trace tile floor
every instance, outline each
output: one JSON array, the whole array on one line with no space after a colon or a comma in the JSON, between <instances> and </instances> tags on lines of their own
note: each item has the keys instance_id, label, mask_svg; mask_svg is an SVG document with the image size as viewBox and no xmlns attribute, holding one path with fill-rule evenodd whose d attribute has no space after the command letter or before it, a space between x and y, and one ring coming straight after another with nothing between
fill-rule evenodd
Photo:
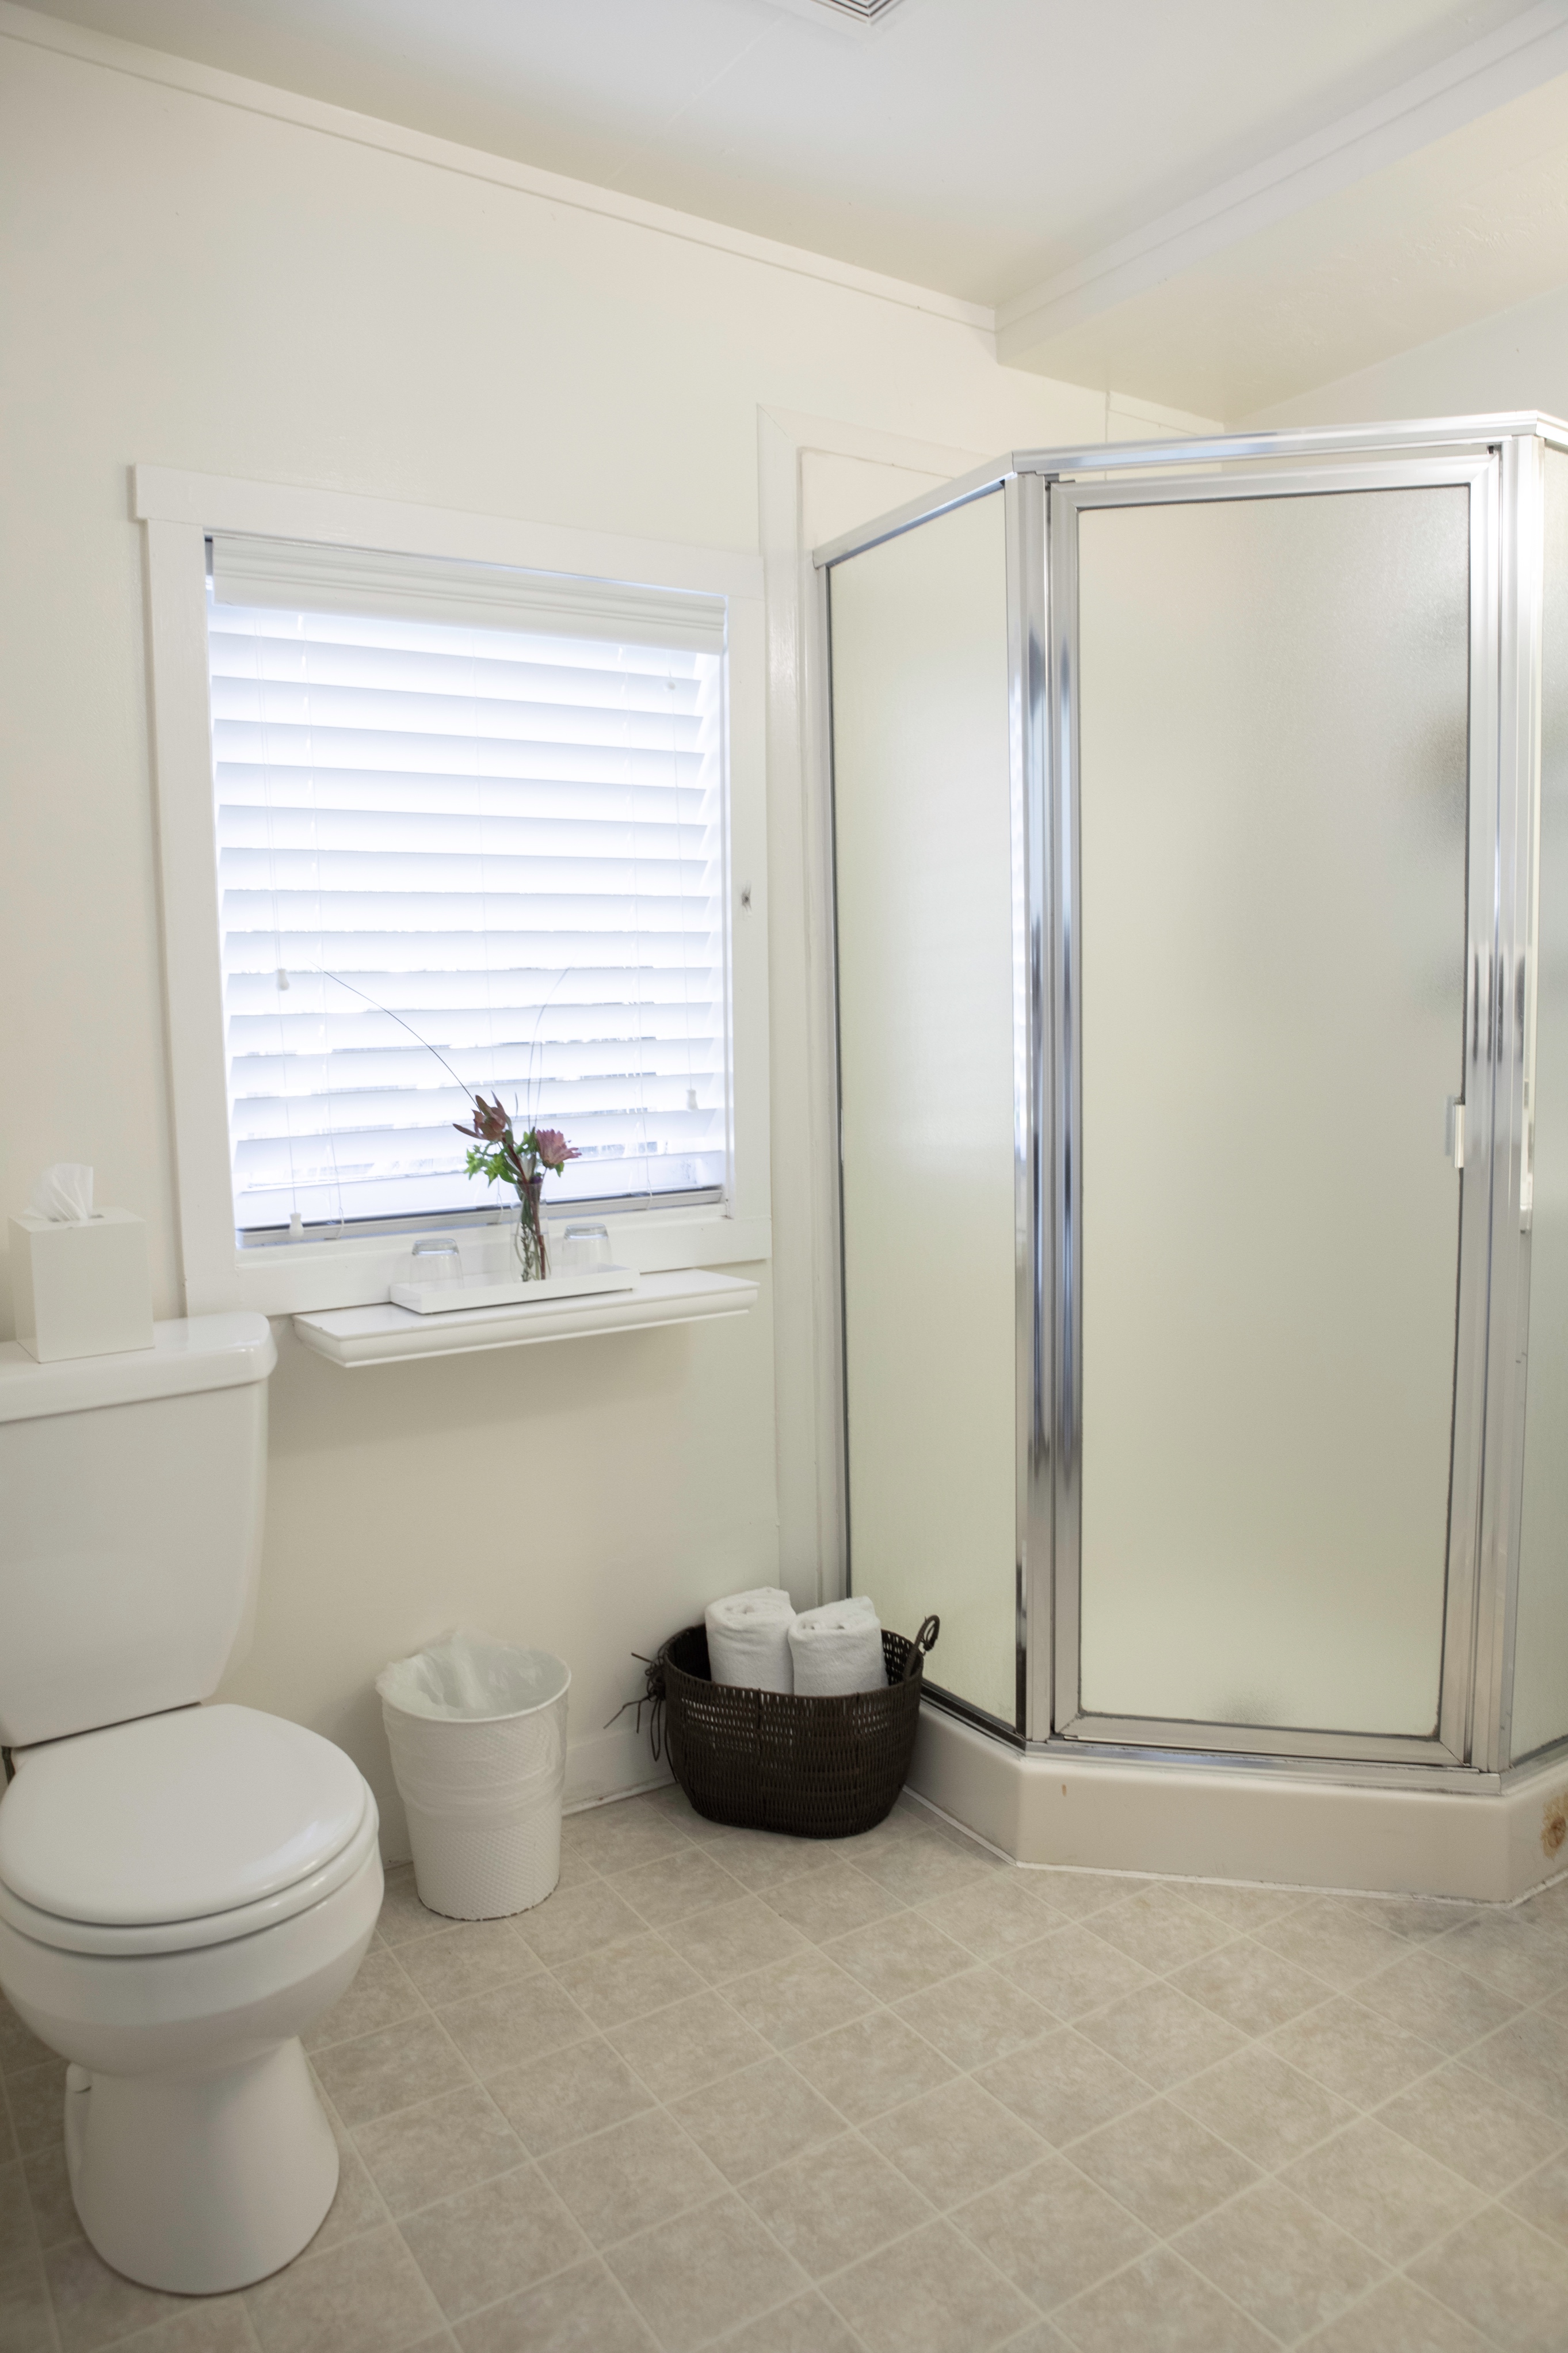
<instances>
[{"instance_id":1,"label":"tile floor","mask_svg":"<svg viewBox=\"0 0 1568 2353\"><path fill-rule=\"evenodd\" d=\"M342 2187L316 2242L286 2271L236 2297L192 2304L134 2288L100 2264L76 2230L60 2150L60 2067L0 2008L0 2353L674 2353L711 2345L740 2353L1553 2353L1568 2345L1568 1884L1511 1910L1012 1869L943 1830L910 1801L869 1837L832 1848L715 1830L668 1790L570 1820L561 1889L518 1920L456 1926L421 1910L406 1871L391 1875L378 1937L353 1989L310 2040L343 2151Z\"/></svg>"}]
</instances>

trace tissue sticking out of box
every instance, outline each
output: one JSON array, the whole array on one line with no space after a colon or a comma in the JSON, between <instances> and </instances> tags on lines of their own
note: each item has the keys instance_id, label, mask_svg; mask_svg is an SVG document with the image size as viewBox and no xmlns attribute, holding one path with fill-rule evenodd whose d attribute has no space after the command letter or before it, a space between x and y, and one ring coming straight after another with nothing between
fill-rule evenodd
<instances>
[{"instance_id":1,"label":"tissue sticking out of box","mask_svg":"<svg viewBox=\"0 0 1568 2353\"><path fill-rule=\"evenodd\" d=\"M78 1164L55 1164L45 1169L33 1188L30 1204L32 1213L54 1222L88 1222L92 1216L94 1170L91 1166Z\"/></svg>"}]
</instances>

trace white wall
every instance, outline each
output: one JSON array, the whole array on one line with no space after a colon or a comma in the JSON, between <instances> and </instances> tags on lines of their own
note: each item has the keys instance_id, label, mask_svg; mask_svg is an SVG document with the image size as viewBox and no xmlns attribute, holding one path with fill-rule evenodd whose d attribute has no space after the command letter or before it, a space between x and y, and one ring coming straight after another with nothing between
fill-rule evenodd
<instances>
[{"instance_id":1,"label":"white wall","mask_svg":"<svg viewBox=\"0 0 1568 2353\"><path fill-rule=\"evenodd\" d=\"M1322 385L1231 425L1266 428L1368 423L1525 409L1568 417L1568 286L1407 350L1379 364Z\"/></svg>"},{"instance_id":2,"label":"white wall","mask_svg":"<svg viewBox=\"0 0 1568 2353\"><path fill-rule=\"evenodd\" d=\"M950 306L885 298L810 270L526 191L440 142L382 137L356 118L252 95L223 76L170 73L154 58L0 10L0 281L7 446L0 498L0 733L5 783L0 815L0 1207L21 1208L38 1167L61 1157L95 1163L101 1199L135 1208L150 1220L157 1314L179 1313L147 731L140 543L128 512L126 468L139 460L727 547L756 548L760 406L979 450L1100 436L1105 397L997 367L989 337ZM268 1533L256 1643L227 1692L342 1739L378 1788L395 1854L403 1838L369 1680L380 1664L460 1619L558 1649L574 1665L573 1741L586 1744L641 1678L631 1662L720 1591L770 1577L780 1557L773 1406L812 1379L798 1316L776 1364L767 1270L760 1306L746 1321L345 1374L300 1350L284 1326L273 1390ZM796 1104L774 1098L775 1280L803 1285ZM778 1068L799 1070L801 906L784 888L772 903ZM647 1770L615 1736L574 1760L580 1794ZM791 1579L811 1599L813 1535L805 1518L782 1533ZM795 775L770 776L770 827L798 829Z\"/></svg>"}]
</instances>

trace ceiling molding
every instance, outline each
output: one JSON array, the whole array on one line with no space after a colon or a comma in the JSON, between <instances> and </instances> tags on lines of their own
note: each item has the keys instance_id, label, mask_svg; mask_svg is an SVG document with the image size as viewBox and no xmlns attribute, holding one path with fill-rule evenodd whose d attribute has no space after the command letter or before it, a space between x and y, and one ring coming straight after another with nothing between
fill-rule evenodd
<instances>
[{"instance_id":1,"label":"ceiling molding","mask_svg":"<svg viewBox=\"0 0 1568 2353\"><path fill-rule=\"evenodd\" d=\"M1568 72L1568 0L1543 0L1500 29L1334 123L998 307L998 356L1005 363L1045 369L1050 343L1077 326L1177 276L1233 245L1321 201Z\"/></svg>"},{"instance_id":2,"label":"ceiling molding","mask_svg":"<svg viewBox=\"0 0 1568 2353\"><path fill-rule=\"evenodd\" d=\"M595 215L925 313L989 335L995 330L994 309L656 203L533 166L49 16L10 0L0 0L0 37L263 117L283 121L445 171L500 186L554 206Z\"/></svg>"}]
</instances>

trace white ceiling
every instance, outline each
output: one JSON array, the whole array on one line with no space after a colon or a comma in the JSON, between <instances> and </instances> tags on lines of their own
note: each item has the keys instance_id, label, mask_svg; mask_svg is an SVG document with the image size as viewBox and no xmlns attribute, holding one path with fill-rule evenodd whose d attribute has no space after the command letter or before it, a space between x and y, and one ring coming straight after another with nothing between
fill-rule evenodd
<instances>
[{"instance_id":1,"label":"white ceiling","mask_svg":"<svg viewBox=\"0 0 1568 2353\"><path fill-rule=\"evenodd\" d=\"M795 0L30 0L47 14L918 282L1021 318L1001 346L1012 362L1214 415L1233 415L1398 349L1374 278L1388 264L1385 180L1405 167L1399 153L1369 148L1346 189L1302 182L1288 222L1233 206L1223 255L1173 245L1166 263L1128 284L1101 264L1238 175L1267 176L1272 158L1322 135L1481 40L1519 41L1521 26L1568 29L1563 0L905 0L868 34ZM1513 224L1503 293L1477 260L1477 188L1506 176L1506 156L1464 132L1426 129L1414 201L1430 206L1439 256L1404 312L1435 333L1568 272L1556 236L1532 249L1531 204L1563 205L1553 164L1497 193ZM1568 107L1554 100L1529 122L1538 159L1550 148L1568 166ZM1060 302L1061 281L1099 275L1102 294ZM1417 243L1404 188L1390 233ZM1257 342L1259 278L1278 299ZM1321 332L1342 313L1354 332ZM1486 90L1469 111L1496 111Z\"/></svg>"}]
</instances>

